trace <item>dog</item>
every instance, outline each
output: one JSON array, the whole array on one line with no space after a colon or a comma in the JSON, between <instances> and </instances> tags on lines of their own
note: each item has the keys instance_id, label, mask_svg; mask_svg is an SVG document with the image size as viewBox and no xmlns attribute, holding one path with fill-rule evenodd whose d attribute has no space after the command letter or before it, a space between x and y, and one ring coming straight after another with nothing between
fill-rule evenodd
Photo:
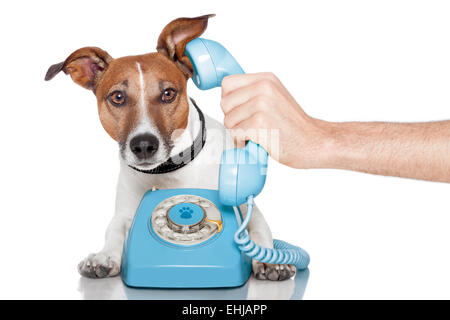
<instances>
[{"instance_id":1,"label":"dog","mask_svg":"<svg viewBox=\"0 0 450 320\"><path fill-rule=\"evenodd\" d=\"M100 252L89 255L78 264L78 271L83 276L94 278L112 277L120 273L123 246L126 234L132 223L134 215L145 192L154 187L161 188L195 188L218 189L218 175L221 155L226 145L233 145L234 140L222 124L203 114L186 92L188 78L193 76L193 68L189 60L184 54L186 44L201 35L207 27L208 21L213 15L205 15L193 18L179 18L171 22L162 30L157 43L157 52L114 59L105 51L96 47L85 47L77 50L67 57L65 61L53 65L48 69L45 80L50 80L61 71L70 75L73 81L83 87L92 91L96 95L100 121L105 130L119 145L120 170L117 188L115 214L107 229L105 245ZM270 229L259 209L255 205L253 215L248 227L250 238L261 246L273 248L273 241ZM281 280L291 278L297 269L291 265L275 265L252 261L252 269L256 279ZM193 153L189 159L178 165L168 161L185 150L191 150L194 141L201 141L198 154ZM240 209L245 216L246 205L242 205Z\"/></svg>"}]
</instances>

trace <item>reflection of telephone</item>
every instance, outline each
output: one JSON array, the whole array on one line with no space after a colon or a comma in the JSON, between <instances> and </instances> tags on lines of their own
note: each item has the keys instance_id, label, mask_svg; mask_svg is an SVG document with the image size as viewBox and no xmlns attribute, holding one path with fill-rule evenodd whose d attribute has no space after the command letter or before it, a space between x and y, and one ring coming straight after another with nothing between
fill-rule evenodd
<instances>
[{"instance_id":1,"label":"reflection of telephone","mask_svg":"<svg viewBox=\"0 0 450 320\"><path fill-rule=\"evenodd\" d=\"M274 249L262 248L250 240L246 227L252 215L253 198L261 192L265 182L268 158L267 151L250 140L244 148L225 150L222 156L219 177L219 190L191 189L174 189L149 191L143 197L125 242L122 263L122 279L128 286L143 287L191 288L208 287L233 287L243 285L251 274L251 258L263 262L281 264L293 264L299 269L306 269L309 263L309 256L305 251L279 240L274 240ZM194 71L193 80L197 87L203 90L221 86L222 80L225 76L244 72L229 52L218 43L210 40L196 38L186 45L185 53L192 63ZM247 214L243 222L238 206L247 202Z\"/></svg>"}]
</instances>

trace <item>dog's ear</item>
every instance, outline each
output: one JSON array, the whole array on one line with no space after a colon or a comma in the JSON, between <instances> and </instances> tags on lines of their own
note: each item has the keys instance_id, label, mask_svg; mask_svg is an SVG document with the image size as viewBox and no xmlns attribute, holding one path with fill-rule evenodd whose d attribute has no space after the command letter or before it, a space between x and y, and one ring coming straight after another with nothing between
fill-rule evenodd
<instances>
[{"instance_id":1,"label":"dog's ear","mask_svg":"<svg viewBox=\"0 0 450 320\"><path fill-rule=\"evenodd\" d=\"M86 47L77 50L70 55L65 61L51 66L48 70L45 77L46 81L50 80L62 70L65 74L69 74L75 83L87 89L93 90L95 93L95 90L99 81L107 69L111 61L113 60L107 52L97 47Z\"/></svg>"},{"instance_id":2,"label":"dog's ear","mask_svg":"<svg viewBox=\"0 0 450 320\"><path fill-rule=\"evenodd\" d=\"M188 42L198 37L207 29L208 19L215 16L214 14L210 14L193 18L179 18L171 22L164 28L159 37L157 45L157 51L165 55L176 63L177 65L186 76L188 78L192 76L193 72L193 68L191 63L188 58L184 55L185 47Z\"/></svg>"}]
</instances>

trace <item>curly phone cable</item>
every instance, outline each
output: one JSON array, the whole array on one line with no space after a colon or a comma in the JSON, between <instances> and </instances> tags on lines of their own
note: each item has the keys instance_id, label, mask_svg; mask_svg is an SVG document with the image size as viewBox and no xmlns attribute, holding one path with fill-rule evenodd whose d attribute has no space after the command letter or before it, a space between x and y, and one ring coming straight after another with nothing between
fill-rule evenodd
<instances>
[{"instance_id":1,"label":"curly phone cable","mask_svg":"<svg viewBox=\"0 0 450 320\"><path fill-rule=\"evenodd\" d=\"M247 213L245 218L239 229L237 231L234 236L234 240L238 245L239 249L251 258L261 262L273 264L293 264L298 270L302 270L308 267L310 260L308 253L301 248L280 240L274 240L274 249L262 247L257 244L250 239L248 232L246 228L252 216L253 204L253 196L249 196L247 199Z\"/></svg>"}]
</instances>

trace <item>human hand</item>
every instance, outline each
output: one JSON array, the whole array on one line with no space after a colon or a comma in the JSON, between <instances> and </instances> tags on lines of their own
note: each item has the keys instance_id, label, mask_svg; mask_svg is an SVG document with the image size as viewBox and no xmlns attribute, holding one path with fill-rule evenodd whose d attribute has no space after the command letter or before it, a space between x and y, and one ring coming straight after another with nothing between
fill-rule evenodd
<instances>
[{"instance_id":1,"label":"human hand","mask_svg":"<svg viewBox=\"0 0 450 320\"><path fill-rule=\"evenodd\" d=\"M324 167L328 156L330 141L330 129L327 122L312 118L307 115L275 75L271 73L259 73L255 74L247 74L231 75L222 80L222 93L221 106L225 115L224 123L231 133L238 145L243 146L246 140L251 140L261 145L276 160L288 166L296 168L315 168Z\"/></svg>"}]
</instances>

